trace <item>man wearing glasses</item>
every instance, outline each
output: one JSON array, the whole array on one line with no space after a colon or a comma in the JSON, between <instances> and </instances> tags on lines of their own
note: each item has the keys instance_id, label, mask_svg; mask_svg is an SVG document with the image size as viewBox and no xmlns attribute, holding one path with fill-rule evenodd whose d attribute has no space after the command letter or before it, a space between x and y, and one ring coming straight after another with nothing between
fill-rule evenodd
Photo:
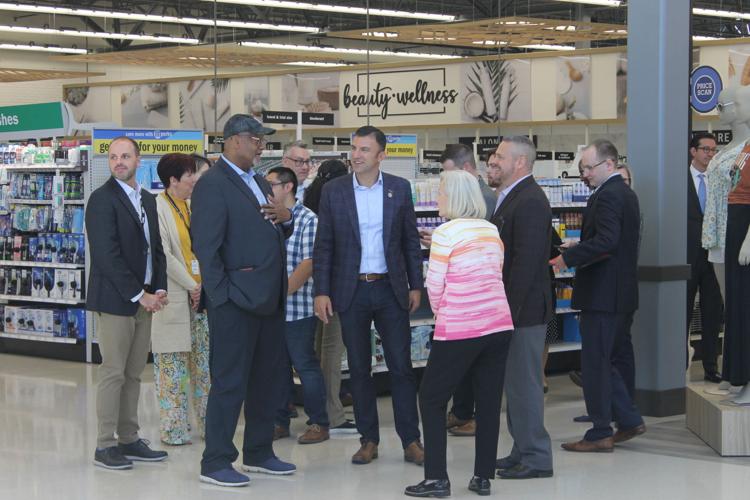
<instances>
[{"instance_id":1,"label":"man wearing glasses","mask_svg":"<svg viewBox=\"0 0 750 500\"><path fill-rule=\"evenodd\" d=\"M714 383L721 383L721 376L718 371L717 363L718 349L718 339L723 305L719 284L712 265L708 260L708 251L703 248L701 242L703 221L707 197L707 183L706 171L711 160L718 151L715 137L711 133L700 132L693 135L689 149L691 164L689 168L690 176L688 183L688 213L687 250L688 262L691 266L691 276L687 286L687 319L688 331L694 307L696 292L700 291L700 306L702 331L701 338L701 352L705 380Z\"/></svg>"},{"instance_id":2,"label":"man wearing glasses","mask_svg":"<svg viewBox=\"0 0 750 500\"><path fill-rule=\"evenodd\" d=\"M627 381L632 379L634 360L630 331L633 315L638 306L637 266L640 228L640 211L637 196L625 183L616 168L618 155L616 147L609 140L599 139L583 150L581 162L583 175L595 190L589 198L584 216L580 243L566 246L561 255L549 261L556 271L576 267L572 307L581 310L580 327L582 338L581 362L585 403L593 424L580 441L561 444L564 450L576 452L612 452L615 444L631 439L647 431L644 422L628 390ZM614 420L618 426L614 434L610 423Z\"/></svg>"},{"instance_id":3,"label":"man wearing glasses","mask_svg":"<svg viewBox=\"0 0 750 500\"><path fill-rule=\"evenodd\" d=\"M304 192L308 184L306 181L310 173L312 162L307 144L301 141L295 141L284 146L282 161L283 166L291 169L295 174L297 178L297 186L296 199L302 202L304 199Z\"/></svg>"},{"instance_id":4,"label":"man wearing glasses","mask_svg":"<svg viewBox=\"0 0 750 500\"><path fill-rule=\"evenodd\" d=\"M273 451L274 418L283 381L279 371L285 352L284 330L287 289L285 243L292 231L292 214L282 201L274 198L269 182L252 170L262 154L266 136L276 131L265 127L251 116L240 114L230 117L224 128L225 149L219 161L200 178L193 191L191 232L194 252L199 261L207 305L211 344L210 368L212 383L207 406L205 447L201 464L200 481L223 486L245 486L251 480L231 467L239 454L233 443L239 413L244 403L245 425L242 452L243 471L282 475L295 473L295 465L278 460Z\"/></svg>"}]
</instances>

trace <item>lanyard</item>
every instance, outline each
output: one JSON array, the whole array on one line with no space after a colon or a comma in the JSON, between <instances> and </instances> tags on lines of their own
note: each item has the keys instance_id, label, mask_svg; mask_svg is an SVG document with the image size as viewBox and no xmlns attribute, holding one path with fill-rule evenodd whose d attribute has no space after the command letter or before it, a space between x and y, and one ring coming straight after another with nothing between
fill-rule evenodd
<instances>
[{"instance_id":1,"label":"lanyard","mask_svg":"<svg viewBox=\"0 0 750 500\"><path fill-rule=\"evenodd\" d=\"M164 193L166 197L172 206L175 210L185 226L189 233L190 229L190 223L185 219L185 217L172 198L165 190ZM190 208L186 204L187 210L187 215L189 219L191 216Z\"/></svg>"}]
</instances>

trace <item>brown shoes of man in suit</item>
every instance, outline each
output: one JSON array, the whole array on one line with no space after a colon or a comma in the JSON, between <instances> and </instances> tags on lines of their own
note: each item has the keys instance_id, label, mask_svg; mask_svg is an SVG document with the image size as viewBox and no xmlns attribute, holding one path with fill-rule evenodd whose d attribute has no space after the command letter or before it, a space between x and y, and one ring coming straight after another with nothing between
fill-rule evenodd
<instances>
[{"instance_id":1,"label":"brown shoes of man in suit","mask_svg":"<svg viewBox=\"0 0 750 500\"><path fill-rule=\"evenodd\" d=\"M613 440L615 444L624 442L643 434L646 432L646 427L644 423L640 425L630 429L618 429L613 436Z\"/></svg>"},{"instance_id":2,"label":"brown shoes of man in suit","mask_svg":"<svg viewBox=\"0 0 750 500\"><path fill-rule=\"evenodd\" d=\"M407 446L404 450L404 460L407 462L411 462L419 466L423 465L424 461L424 449L422 444L419 440L415 440Z\"/></svg>"},{"instance_id":3,"label":"brown shoes of man in suit","mask_svg":"<svg viewBox=\"0 0 750 500\"><path fill-rule=\"evenodd\" d=\"M608 437L600 440L592 441L582 440L575 442L564 443L561 445L564 450L575 452L613 452L614 448L614 441L613 437Z\"/></svg>"},{"instance_id":4,"label":"brown shoes of man in suit","mask_svg":"<svg viewBox=\"0 0 750 500\"><path fill-rule=\"evenodd\" d=\"M448 432L453 435L462 437L475 436L476 432L476 419L471 419L464 424L450 428Z\"/></svg>"},{"instance_id":5,"label":"brown shoes of man in suit","mask_svg":"<svg viewBox=\"0 0 750 500\"><path fill-rule=\"evenodd\" d=\"M352 463L360 465L369 464L373 460L378 458L378 445L371 441L366 441L361 444L360 448L352 457Z\"/></svg>"},{"instance_id":6,"label":"brown shoes of man in suit","mask_svg":"<svg viewBox=\"0 0 750 500\"><path fill-rule=\"evenodd\" d=\"M449 412L447 416L446 423L446 429L450 429L458 426L462 426L469 422L469 420L463 419L458 418L456 415L451 412Z\"/></svg>"}]
</instances>

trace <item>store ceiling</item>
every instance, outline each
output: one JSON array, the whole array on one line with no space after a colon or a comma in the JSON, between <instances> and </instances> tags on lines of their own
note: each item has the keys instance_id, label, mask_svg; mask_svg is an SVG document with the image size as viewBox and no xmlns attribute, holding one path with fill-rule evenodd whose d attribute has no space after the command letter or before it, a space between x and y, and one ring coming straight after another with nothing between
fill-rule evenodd
<instances>
[{"instance_id":1,"label":"store ceiling","mask_svg":"<svg viewBox=\"0 0 750 500\"><path fill-rule=\"evenodd\" d=\"M102 76L106 73L92 72L66 71L51 70L29 69L2 68L0 71L0 82L17 82L60 79L75 79Z\"/></svg>"},{"instance_id":2,"label":"store ceiling","mask_svg":"<svg viewBox=\"0 0 750 500\"><path fill-rule=\"evenodd\" d=\"M0 42L84 48L92 52L121 52L126 50L171 47L178 44L147 40L102 39L96 35L103 32L133 35L163 35L193 40L202 44L212 44L215 38L219 43L228 44L246 40L258 40L305 45L364 46L363 42L334 39L328 33L402 30L413 31L436 22L402 17L366 16L348 13L343 8L333 13L317 9L306 10L272 7L268 1L252 6L226 2L242 0L220 0L216 2L204 0L42 0L34 1L12 0L0 3L98 10L157 16L189 17L203 22L214 19L214 9L218 20L301 26L317 29L320 33L297 33L290 31L252 27L213 26L158 21L108 18L97 15L88 16L25 12L0 9ZM322 4L362 8L368 4L371 9L408 10L457 16L458 22L480 22L495 18L512 16L551 19L569 22L590 22L626 26L627 7L617 8L579 4L558 0L368 0L310 0ZM415 50L460 55L485 55L498 52L497 46L483 46L478 43L464 44L461 48L449 43L443 44L411 38L404 43L389 41L370 42L370 47L400 51ZM749 36L750 22L704 16L693 16L694 35L717 37ZM719 9L750 13L748 0L696 0L693 7ZM89 37L65 35L56 32L22 33L14 31L12 27L63 29L93 32ZM602 39L591 40L593 48L625 44L625 39ZM500 52L521 52L529 49L503 45ZM484 35L477 31L474 36L480 38Z\"/></svg>"}]
</instances>

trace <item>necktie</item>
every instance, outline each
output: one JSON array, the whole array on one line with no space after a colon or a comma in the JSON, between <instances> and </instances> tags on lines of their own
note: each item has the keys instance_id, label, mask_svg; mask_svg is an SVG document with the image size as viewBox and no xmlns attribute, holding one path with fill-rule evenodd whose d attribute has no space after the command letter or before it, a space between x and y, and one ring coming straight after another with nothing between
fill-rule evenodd
<instances>
[{"instance_id":1,"label":"necktie","mask_svg":"<svg viewBox=\"0 0 750 500\"><path fill-rule=\"evenodd\" d=\"M707 196L706 190L706 186L704 178L705 178L705 174L701 173L697 175L699 180L698 193L698 197L701 210L701 213L705 213L705 208Z\"/></svg>"}]
</instances>

